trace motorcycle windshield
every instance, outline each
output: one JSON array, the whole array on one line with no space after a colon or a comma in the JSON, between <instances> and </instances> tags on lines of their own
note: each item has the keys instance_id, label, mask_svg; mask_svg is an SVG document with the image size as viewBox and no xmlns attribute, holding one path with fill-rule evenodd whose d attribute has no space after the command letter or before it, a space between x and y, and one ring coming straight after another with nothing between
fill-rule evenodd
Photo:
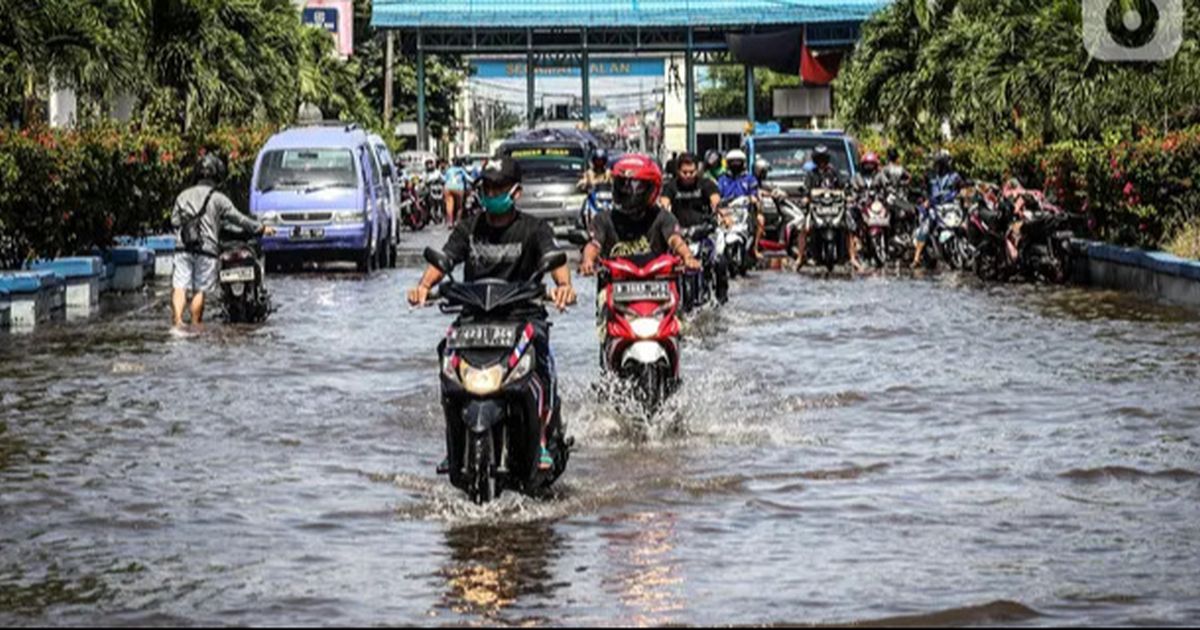
<instances>
[{"instance_id":1,"label":"motorcycle windshield","mask_svg":"<svg viewBox=\"0 0 1200 630\"><path fill-rule=\"evenodd\" d=\"M537 308L544 294L544 286L539 282L511 283L486 281L475 283L454 283L445 288L442 294L447 303L452 306L462 306L467 313L476 314L488 314L506 312L526 308Z\"/></svg>"}]
</instances>

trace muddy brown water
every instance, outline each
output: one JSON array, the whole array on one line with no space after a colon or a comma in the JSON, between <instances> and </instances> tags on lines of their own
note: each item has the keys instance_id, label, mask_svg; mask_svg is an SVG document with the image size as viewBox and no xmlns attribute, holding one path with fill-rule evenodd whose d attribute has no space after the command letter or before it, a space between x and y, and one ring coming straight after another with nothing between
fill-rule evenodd
<instances>
[{"instance_id":1,"label":"muddy brown water","mask_svg":"<svg viewBox=\"0 0 1200 630\"><path fill-rule=\"evenodd\" d=\"M260 329L215 325L193 338L170 335L159 295L90 323L49 327L29 337L0 336L0 625L70 624L545 624L1198 624L1200 608L1200 315L1117 294L1078 289L985 287L958 276L831 278L765 272L736 286L730 307L693 323L685 349L685 386L665 414L678 430L635 439L621 415L595 396L595 334L589 308L555 317L554 340L569 425L579 446L552 499L509 496L478 509L433 472L443 450L434 346L450 320L433 310L408 311L401 292L418 277L412 267L373 275L310 273L271 279L280 310Z\"/></svg>"}]
</instances>

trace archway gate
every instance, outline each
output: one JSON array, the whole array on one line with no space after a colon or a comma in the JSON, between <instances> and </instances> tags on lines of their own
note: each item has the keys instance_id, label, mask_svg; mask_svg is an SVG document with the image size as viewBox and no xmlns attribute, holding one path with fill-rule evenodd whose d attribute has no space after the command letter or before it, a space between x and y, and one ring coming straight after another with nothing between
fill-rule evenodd
<instances>
[{"instance_id":1,"label":"archway gate","mask_svg":"<svg viewBox=\"0 0 1200 630\"><path fill-rule=\"evenodd\" d=\"M417 76L418 149L428 148L425 54L490 55L524 55L528 125L533 126L536 67L573 66L581 68L581 95L585 125L590 119L590 55L595 54L683 54L685 62L685 100L689 149L695 149L695 64L740 63L731 53L730 36L752 36L794 30L800 42L796 49L850 49L857 40L862 22L890 0L606 0L596 3L563 0L373 0L372 26L388 31L385 117L390 117L391 79L395 37L399 37L399 53L415 58ZM747 117L754 121L754 65L745 62Z\"/></svg>"}]
</instances>

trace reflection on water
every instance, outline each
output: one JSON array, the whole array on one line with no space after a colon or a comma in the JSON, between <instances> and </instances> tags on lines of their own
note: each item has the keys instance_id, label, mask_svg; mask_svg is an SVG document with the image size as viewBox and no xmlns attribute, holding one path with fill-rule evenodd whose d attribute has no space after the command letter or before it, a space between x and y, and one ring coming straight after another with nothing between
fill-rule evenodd
<instances>
[{"instance_id":1,"label":"reflection on water","mask_svg":"<svg viewBox=\"0 0 1200 630\"><path fill-rule=\"evenodd\" d=\"M685 603L680 595L683 579L675 554L677 516L667 512L639 512L603 516L599 522L606 528L600 535L605 543L605 553L615 573L606 577L603 582L605 589L618 597L626 611L628 624L642 627L666 625L679 622L675 613L685 610Z\"/></svg>"},{"instance_id":2,"label":"reflection on water","mask_svg":"<svg viewBox=\"0 0 1200 630\"><path fill-rule=\"evenodd\" d=\"M505 611L520 601L526 609L530 606L529 600L544 599L548 605L558 585L551 570L552 563L562 552L563 541L550 523L478 524L449 526L445 534L445 544L449 552L448 562L439 573L447 585L442 606L462 615L476 615L490 622L504 620Z\"/></svg>"},{"instance_id":3,"label":"reflection on water","mask_svg":"<svg viewBox=\"0 0 1200 630\"><path fill-rule=\"evenodd\" d=\"M840 277L764 272L738 284L729 307L693 322L683 345L683 387L662 413L667 430L632 437L615 405L598 395L594 318L585 306L553 320L566 419L579 447L550 499L506 495L489 507L474 506L433 470L445 451L434 348L448 321L437 309L407 310L402 289L417 281L418 269L371 275L302 274L271 279L279 310L263 328L213 325L203 334L176 339L166 332L163 296L133 297L145 306L82 324L46 328L27 337L0 337L0 625L500 625L825 624L1195 624L1200 617L1200 314L1111 293L1046 287L988 286L953 275Z\"/></svg>"}]
</instances>

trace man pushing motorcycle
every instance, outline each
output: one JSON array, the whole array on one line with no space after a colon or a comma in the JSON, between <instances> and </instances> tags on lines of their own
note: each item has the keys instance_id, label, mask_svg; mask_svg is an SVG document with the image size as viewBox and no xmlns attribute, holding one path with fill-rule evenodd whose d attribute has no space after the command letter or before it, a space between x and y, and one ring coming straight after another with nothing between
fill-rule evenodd
<instances>
[{"instance_id":1,"label":"man pushing motorcycle","mask_svg":"<svg viewBox=\"0 0 1200 630\"><path fill-rule=\"evenodd\" d=\"M459 222L445 244L443 252L455 265L465 263L464 278L467 282L494 279L509 282L524 282L537 271L539 263L545 255L557 249L551 227L542 220L519 211L515 206L521 195L521 172L518 162L507 159L490 161L481 178L484 213ZM549 326L544 312L535 320L538 328L534 337L537 369L547 383L556 383L552 354L549 343ZM555 286L549 293L553 303L561 311L576 301L569 269L565 264L551 271ZM431 264L425 271L418 285L409 291L408 299L411 305L424 306L432 289L444 278L443 272ZM549 471L555 463L546 447L544 424L538 468ZM559 404L556 388L551 388L553 405ZM447 467L449 462L443 462L439 469Z\"/></svg>"}]
</instances>

